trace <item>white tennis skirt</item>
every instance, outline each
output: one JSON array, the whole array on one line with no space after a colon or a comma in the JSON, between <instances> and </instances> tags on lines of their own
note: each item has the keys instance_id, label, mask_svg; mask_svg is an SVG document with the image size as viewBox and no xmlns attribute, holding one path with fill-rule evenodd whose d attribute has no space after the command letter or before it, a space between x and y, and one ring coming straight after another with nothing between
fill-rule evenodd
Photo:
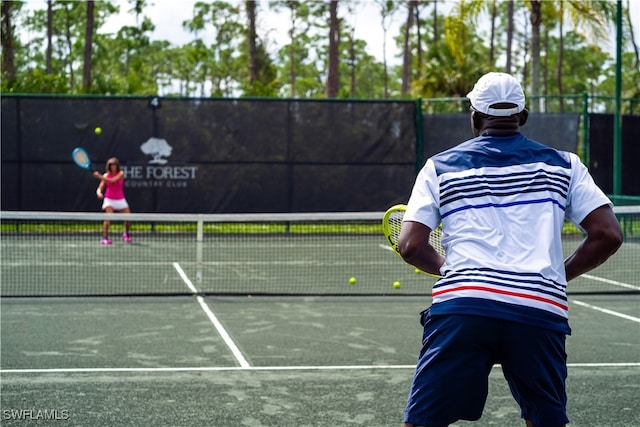
<instances>
[{"instance_id":1,"label":"white tennis skirt","mask_svg":"<svg viewBox=\"0 0 640 427\"><path fill-rule=\"evenodd\" d=\"M129 208L129 206L126 199L116 199L104 198L102 206L103 211L104 210L108 207L110 207L114 210L117 211L123 210L127 208Z\"/></svg>"}]
</instances>

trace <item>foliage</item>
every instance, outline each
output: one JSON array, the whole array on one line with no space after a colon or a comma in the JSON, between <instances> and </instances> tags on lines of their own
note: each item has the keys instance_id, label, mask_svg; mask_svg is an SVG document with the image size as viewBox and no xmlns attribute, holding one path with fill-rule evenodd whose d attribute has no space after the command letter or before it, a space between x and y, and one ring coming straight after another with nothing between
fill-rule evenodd
<instances>
[{"instance_id":1,"label":"foliage","mask_svg":"<svg viewBox=\"0 0 640 427\"><path fill-rule=\"evenodd\" d=\"M327 75L328 53L328 4L324 1L301 2L282 0L266 2L268 9L284 17L288 40L275 48L269 30L258 29L254 53L249 52L245 1L199 1L194 4L192 18L182 23L194 38L180 47L156 38L155 25L145 14L154 4L145 0L130 1L128 13L135 16L135 24L107 34L103 29L109 18L121 11L115 0L95 1L94 31L89 94L239 97L244 96L324 98ZM409 49L414 66L411 75L411 97L464 97L480 74L504 68L508 29L507 2L502 0L458 0L454 4L434 1L419 3L421 35L412 30L405 45L403 26L387 38L399 47ZM48 22L47 1L27 8L23 2L9 2L7 18L3 1L3 26L10 22L13 37L2 38L3 65L12 58L16 73L2 67L1 93L83 93L82 84L87 2L52 0L52 20ZM540 48L542 95L559 95L558 86L565 93L613 96L615 79L613 52L602 42L614 24L614 8L611 1L550 0L543 2ZM401 96L402 66L390 66L385 51L382 60L371 55L371 46L355 36L354 25L382 27L385 35L392 20L403 19L407 2L376 1L373 5L380 17L379 22L354 22L345 16L370 5L354 0L341 0L339 6L340 31L339 98L397 98ZM511 72L520 76L526 87L531 80L530 27L528 1L516 0L513 27L513 64ZM632 31L624 21L623 97L640 97L640 73L630 40ZM255 76L251 84L249 73L250 54L254 56ZM466 107L458 102L444 108L461 112ZM258 1L256 11L259 22L264 4ZM50 42L47 34L47 24L52 28ZM561 23L563 38L557 33ZM605 102L600 108L610 109Z\"/></svg>"},{"instance_id":2,"label":"foliage","mask_svg":"<svg viewBox=\"0 0 640 427\"><path fill-rule=\"evenodd\" d=\"M2 79L1 86L2 93L17 93L15 94L26 93L52 94L65 93L66 91L68 82L63 76L56 74L46 74L44 70L40 69L31 69L23 75L12 84L6 79Z\"/></svg>"}]
</instances>

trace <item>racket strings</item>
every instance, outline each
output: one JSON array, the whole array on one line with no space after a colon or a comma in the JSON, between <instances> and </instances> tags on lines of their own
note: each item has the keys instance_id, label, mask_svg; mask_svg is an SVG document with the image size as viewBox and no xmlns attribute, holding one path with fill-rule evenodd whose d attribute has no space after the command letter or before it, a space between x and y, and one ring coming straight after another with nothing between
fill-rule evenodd
<instances>
[{"instance_id":1,"label":"racket strings","mask_svg":"<svg viewBox=\"0 0 640 427\"><path fill-rule=\"evenodd\" d=\"M400 211L392 212L388 219L387 223L388 227L388 238L391 245L393 249L397 252L399 252L398 246L398 242L402 226L402 222L404 213Z\"/></svg>"},{"instance_id":2,"label":"racket strings","mask_svg":"<svg viewBox=\"0 0 640 427\"><path fill-rule=\"evenodd\" d=\"M86 154L82 151L77 151L73 153L75 159L77 163L85 165L89 163L89 159Z\"/></svg>"},{"instance_id":3,"label":"racket strings","mask_svg":"<svg viewBox=\"0 0 640 427\"><path fill-rule=\"evenodd\" d=\"M383 231L392 249L401 257L398 246L398 242L402 227L402 223L406 209L406 206L402 205L396 205L387 210L383 218ZM429 238L429 243L440 255L445 256L445 252L441 242L442 232L442 228L441 225L431 232ZM441 277L438 275L424 272L424 273L434 277ZM420 270L416 268L416 272L420 272Z\"/></svg>"},{"instance_id":4,"label":"racket strings","mask_svg":"<svg viewBox=\"0 0 640 427\"><path fill-rule=\"evenodd\" d=\"M399 208L392 208L395 210L389 210L385 218L386 233L390 244L395 251L398 252L398 243L399 237L402 227L402 223L405 211L405 209ZM445 251L442 242L442 226L440 226L430 232L429 243L440 255L445 256Z\"/></svg>"},{"instance_id":5,"label":"racket strings","mask_svg":"<svg viewBox=\"0 0 640 427\"><path fill-rule=\"evenodd\" d=\"M393 238L393 242L397 244L398 240L401 230L402 226L403 214L402 212L394 212L389 218L389 226L390 234Z\"/></svg>"},{"instance_id":6,"label":"racket strings","mask_svg":"<svg viewBox=\"0 0 640 427\"><path fill-rule=\"evenodd\" d=\"M440 225L439 227L433 230L430 234L429 239L429 243L436 251L436 252L442 256L445 256L445 251L442 245L442 229Z\"/></svg>"}]
</instances>

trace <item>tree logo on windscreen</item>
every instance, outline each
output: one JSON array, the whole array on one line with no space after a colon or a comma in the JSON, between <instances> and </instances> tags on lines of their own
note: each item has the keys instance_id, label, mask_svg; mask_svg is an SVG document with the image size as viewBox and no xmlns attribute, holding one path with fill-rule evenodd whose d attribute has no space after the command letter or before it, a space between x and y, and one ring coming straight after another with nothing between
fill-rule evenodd
<instances>
[{"instance_id":1,"label":"tree logo on windscreen","mask_svg":"<svg viewBox=\"0 0 640 427\"><path fill-rule=\"evenodd\" d=\"M163 157L170 157L173 149L166 140L161 138L151 137L144 143L140 147L141 151L145 154L149 155L153 157L153 159L149 160L149 164L165 164L169 161Z\"/></svg>"},{"instance_id":2,"label":"tree logo on windscreen","mask_svg":"<svg viewBox=\"0 0 640 427\"><path fill-rule=\"evenodd\" d=\"M125 174L125 187L152 188L186 188L190 182L195 181L198 167L180 162L173 162L169 166L167 157L171 156L173 148L165 139L161 138L151 137L139 147L141 152L153 158L145 164L129 164L122 167Z\"/></svg>"}]
</instances>

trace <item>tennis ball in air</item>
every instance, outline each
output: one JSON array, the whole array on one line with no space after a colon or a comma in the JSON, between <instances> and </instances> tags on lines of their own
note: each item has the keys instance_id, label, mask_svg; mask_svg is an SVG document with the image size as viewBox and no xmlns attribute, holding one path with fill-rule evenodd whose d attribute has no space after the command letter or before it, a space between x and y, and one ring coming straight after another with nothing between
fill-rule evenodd
<instances>
[{"instance_id":1,"label":"tennis ball in air","mask_svg":"<svg viewBox=\"0 0 640 427\"><path fill-rule=\"evenodd\" d=\"M100 127L96 127L94 130L94 131L96 135L100 135L102 133L102 129Z\"/></svg>"},{"instance_id":2,"label":"tennis ball in air","mask_svg":"<svg viewBox=\"0 0 640 427\"><path fill-rule=\"evenodd\" d=\"M355 277L351 277L349 280L349 283L352 284L356 284L356 280L357 281Z\"/></svg>"},{"instance_id":3,"label":"tennis ball in air","mask_svg":"<svg viewBox=\"0 0 640 427\"><path fill-rule=\"evenodd\" d=\"M421 271L419 268L415 268L414 271L417 275L418 274L422 272Z\"/></svg>"},{"instance_id":4,"label":"tennis ball in air","mask_svg":"<svg viewBox=\"0 0 640 427\"><path fill-rule=\"evenodd\" d=\"M399 281L395 281L393 284L393 287L397 289L401 287L401 283Z\"/></svg>"}]
</instances>

